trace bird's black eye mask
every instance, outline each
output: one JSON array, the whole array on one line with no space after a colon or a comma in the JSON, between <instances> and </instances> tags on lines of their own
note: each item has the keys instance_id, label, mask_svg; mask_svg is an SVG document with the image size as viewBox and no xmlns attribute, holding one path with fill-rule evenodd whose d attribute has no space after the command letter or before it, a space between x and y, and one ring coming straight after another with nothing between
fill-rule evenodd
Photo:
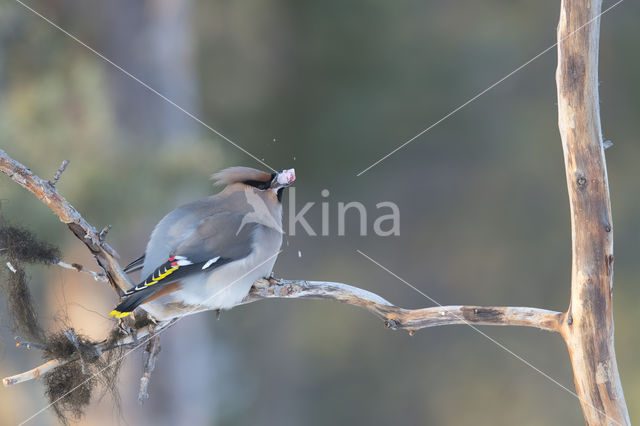
<instances>
[{"instance_id":1,"label":"bird's black eye mask","mask_svg":"<svg viewBox=\"0 0 640 426\"><path fill-rule=\"evenodd\" d=\"M251 186L260 190L266 190L270 188L271 188L273 182L277 179L277 175L276 173L272 173L271 175L271 179L268 181L263 181L249 180L242 182L245 184Z\"/></svg>"},{"instance_id":2,"label":"bird's black eye mask","mask_svg":"<svg viewBox=\"0 0 640 426\"><path fill-rule=\"evenodd\" d=\"M277 173L272 173L272 178L269 182L264 182L252 180L242 182L247 185L251 186L263 191L271 188L277 185ZM284 191L288 185L284 186L280 186L276 188L276 195L279 202L282 202L282 199Z\"/></svg>"}]
</instances>

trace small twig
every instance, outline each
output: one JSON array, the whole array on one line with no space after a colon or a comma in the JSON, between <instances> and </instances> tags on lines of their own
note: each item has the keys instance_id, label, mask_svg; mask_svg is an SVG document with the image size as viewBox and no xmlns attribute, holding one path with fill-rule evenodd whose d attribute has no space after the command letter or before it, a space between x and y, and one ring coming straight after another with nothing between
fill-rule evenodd
<instances>
[{"instance_id":1,"label":"small twig","mask_svg":"<svg viewBox=\"0 0 640 426\"><path fill-rule=\"evenodd\" d=\"M102 241L104 241L108 232L111 230L112 226L111 224L107 224L100 232L99 235L99 239Z\"/></svg>"},{"instance_id":2,"label":"small twig","mask_svg":"<svg viewBox=\"0 0 640 426\"><path fill-rule=\"evenodd\" d=\"M3 379L3 385L7 387L23 382L38 378L42 375L54 369L60 364L60 360L54 359L43 364L28 371L13 376L7 377Z\"/></svg>"},{"instance_id":3,"label":"small twig","mask_svg":"<svg viewBox=\"0 0 640 426\"><path fill-rule=\"evenodd\" d=\"M20 341L16 342L16 348L33 349L43 350L45 349L43 345L38 343L32 342L21 342Z\"/></svg>"},{"instance_id":4,"label":"small twig","mask_svg":"<svg viewBox=\"0 0 640 426\"><path fill-rule=\"evenodd\" d=\"M61 177L63 173L66 169L70 161L65 159L60 166L54 176L52 180L49 180L49 184L53 187L55 187L55 186Z\"/></svg>"},{"instance_id":5,"label":"small twig","mask_svg":"<svg viewBox=\"0 0 640 426\"><path fill-rule=\"evenodd\" d=\"M61 261L59 261L56 265L66 269L72 270L78 272L80 272L91 275L96 281L102 281L107 282L108 280L105 274L96 272L91 270L85 269L83 265L76 263L69 264Z\"/></svg>"},{"instance_id":6,"label":"small twig","mask_svg":"<svg viewBox=\"0 0 640 426\"><path fill-rule=\"evenodd\" d=\"M11 272L15 274L17 271L15 267L9 262L6 262L6 265Z\"/></svg>"},{"instance_id":7,"label":"small twig","mask_svg":"<svg viewBox=\"0 0 640 426\"><path fill-rule=\"evenodd\" d=\"M143 354L144 373L140 380L140 385L138 399L140 405L143 405L144 401L149 398L148 389L149 380L154 369L157 356L161 349L159 335L154 335L149 341Z\"/></svg>"},{"instance_id":8,"label":"small twig","mask_svg":"<svg viewBox=\"0 0 640 426\"><path fill-rule=\"evenodd\" d=\"M65 335L73 345L78 353L81 363L82 369L82 373L86 375L88 370L82 352L80 348L80 344L76 333L74 328L70 328L69 330L64 330Z\"/></svg>"}]
</instances>

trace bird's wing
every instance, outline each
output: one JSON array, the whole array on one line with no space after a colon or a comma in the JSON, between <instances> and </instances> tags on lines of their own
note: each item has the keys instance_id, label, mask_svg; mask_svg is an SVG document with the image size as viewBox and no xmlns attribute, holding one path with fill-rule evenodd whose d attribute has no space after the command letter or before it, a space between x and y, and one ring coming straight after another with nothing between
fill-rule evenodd
<instances>
[{"instance_id":1,"label":"bird's wing","mask_svg":"<svg viewBox=\"0 0 640 426\"><path fill-rule=\"evenodd\" d=\"M232 212L222 212L207 217L202 220L191 236L183 241L176 249L176 253L200 261L207 261L213 255L236 260L248 256L252 250L254 230L260 224L254 223L243 223L244 214Z\"/></svg>"},{"instance_id":2,"label":"bird's wing","mask_svg":"<svg viewBox=\"0 0 640 426\"><path fill-rule=\"evenodd\" d=\"M257 224L253 223L245 224L236 236L244 215L238 213L222 212L203 218L194 230L182 243L178 245L165 262L158 266L140 283L134 288L125 294L125 299L112 311L110 315L120 318L127 316L138 306L146 301L160 290L190 275L209 272L228 263L247 257L253 249L253 232ZM179 286L173 286L173 291L177 290Z\"/></svg>"},{"instance_id":3,"label":"bird's wing","mask_svg":"<svg viewBox=\"0 0 640 426\"><path fill-rule=\"evenodd\" d=\"M144 253L143 255L139 257L126 266L123 270L125 273L129 273L142 269L144 263L145 257Z\"/></svg>"}]
</instances>

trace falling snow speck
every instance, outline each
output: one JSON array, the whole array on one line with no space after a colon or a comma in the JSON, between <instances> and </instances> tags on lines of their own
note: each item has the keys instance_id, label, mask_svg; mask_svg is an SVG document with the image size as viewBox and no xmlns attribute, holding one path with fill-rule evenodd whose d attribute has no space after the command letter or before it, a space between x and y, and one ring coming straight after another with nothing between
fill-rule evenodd
<instances>
[{"instance_id":1,"label":"falling snow speck","mask_svg":"<svg viewBox=\"0 0 640 426\"><path fill-rule=\"evenodd\" d=\"M299 249L298 251L298 257L301 258L302 257L302 253Z\"/></svg>"}]
</instances>

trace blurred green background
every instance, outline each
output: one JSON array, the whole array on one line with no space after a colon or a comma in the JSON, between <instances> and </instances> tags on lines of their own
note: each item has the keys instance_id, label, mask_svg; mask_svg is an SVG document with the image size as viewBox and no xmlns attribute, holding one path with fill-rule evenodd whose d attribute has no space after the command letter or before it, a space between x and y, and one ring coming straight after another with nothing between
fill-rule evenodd
<instances>
[{"instance_id":1,"label":"blurred green background","mask_svg":"<svg viewBox=\"0 0 640 426\"><path fill-rule=\"evenodd\" d=\"M569 299L570 255L569 213L557 118L554 49L359 178L357 173L555 42L559 3L544 1L281 1L275 0L35 1L27 4L276 169L296 167L296 206L316 202L307 217L316 231L321 229L320 201L329 202L331 235L310 237L300 228L286 240L275 268L276 276L345 282L371 290L403 307L425 307L432 303L357 253L357 248L443 304L515 305L565 310ZM234 309L215 321L215 313L189 317L162 335L163 348L150 387L151 399L141 408L135 398L142 365L140 351L128 355L121 377L122 411L107 397L95 403L78 424L353 425L535 425L580 424L584 421L576 398L466 326L422 330L414 336L386 330L377 319L355 308L325 301L267 301ZM43 177L51 177L63 159L72 161L57 188L96 227L113 224L108 240L127 262L140 254L155 223L177 204L213 193L208 175L230 165L261 165L13 0L0 3L0 147ZM631 418L640 417L640 342L637 313L640 237L639 113L640 109L639 5L628 0L601 18L600 87L603 136L615 144L607 153L615 229L615 314L618 363ZM67 314L76 328L100 338L112 324L106 315L117 300L110 288L83 276L51 267L30 269L35 300L49 328L61 327L57 318ZM63 247L66 260L93 265L84 248L42 204L4 176L0 188L3 215ZM574 388L568 353L560 336L530 328L486 328L482 330L570 389ZM397 202L401 212L400 237L359 236L356 218L350 217L345 237L337 237L337 202L360 201L369 208L369 231L377 215L376 202ZM46 405L40 382L0 390L0 417L3 424L18 424ZM38 364L38 354L15 349L8 320L3 312L0 375L7 376ZM35 426L56 423L50 409L29 422Z\"/></svg>"}]
</instances>

